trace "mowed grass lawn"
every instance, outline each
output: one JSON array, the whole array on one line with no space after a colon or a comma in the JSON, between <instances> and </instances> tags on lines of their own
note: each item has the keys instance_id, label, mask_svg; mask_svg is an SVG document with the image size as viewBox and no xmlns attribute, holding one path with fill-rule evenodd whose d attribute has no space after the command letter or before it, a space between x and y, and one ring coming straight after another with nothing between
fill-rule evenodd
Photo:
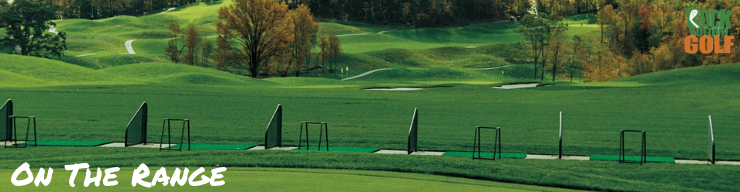
<instances>
[{"instance_id":1,"label":"mowed grass lawn","mask_svg":"<svg viewBox=\"0 0 740 192\"><path fill-rule=\"evenodd\" d=\"M155 186L147 188L141 186L133 187L131 183L134 168L123 168L116 173L118 185L96 187L94 183L84 188L85 175L84 170L75 176L75 187L71 187L68 183L72 171L55 168L52 182L47 186L36 187L33 183L22 187L13 186L10 182L1 182L0 188L28 191L90 191L183 191L204 190L227 191L373 191L396 191L400 192L413 191L540 191L576 191L571 190L487 181L420 174L376 171L308 169L272 168L231 168L221 173L224 178L215 180L226 182L221 186L212 186L207 184L193 188L189 183L184 186L177 184L174 188L168 181L166 187L160 182ZM141 181L152 182L155 173L161 167L149 167L151 174ZM14 170L0 170L0 178L10 178ZM216 167L207 167L202 175L211 177L210 170ZM172 177L175 167L167 167L167 176ZM199 167L188 167L190 176ZM102 171L108 167L101 167ZM18 178L25 179L25 175ZM179 167L181 171L185 167Z\"/></svg>"},{"instance_id":2,"label":"mowed grass lawn","mask_svg":"<svg viewBox=\"0 0 740 192\"><path fill-rule=\"evenodd\" d=\"M318 191L350 190L389 191L403 190L410 191L437 191L484 190L505 191L512 190L561 191L560 189L537 187L531 185L588 190L611 191L734 191L740 167L721 165L693 165L654 163L645 165L633 164L620 164L609 161L576 161L504 159L493 161L457 157L350 153L345 152L287 151L276 150L264 151L218 150L205 150L174 152L161 152L156 149L128 148L56 147L34 147L25 149L0 149L0 178L9 179L13 171L27 161L34 173L41 167L54 169L54 177L50 187L12 187L8 179L0 183L0 187L7 189L69 191L73 189L82 190L81 177L85 177L84 173L78 173L76 187L72 188L67 184L70 172L64 169L64 165L84 162L95 168L121 167L118 187L89 187L83 191L110 190L142 190L142 187L131 188L131 171L143 163L150 167L149 181L160 167L167 167L169 177L174 167L187 168L191 171L204 166L208 177L213 167L227 167L224 177L225 185L221 187L200 186L195 188L157 186L148 190L163 191L178 189L189 191L230 191L240 189L267 191L301 190ZM502 183L516 183L528 186Z\"/></svg>"},{"instance_id":3,"label":"mowed grass lawn","mask_svg":"<svg viewBox=\"0 0 740 192\"><path fill-rule=\"evenodd\" d=\"M329 123L331 146L391 149L406 149L406 136L414 108L419 108L419 146L421 150L472 151L473 127L478 126L497 126L502 128L503 152L519 152L539 154L558 154L558 112L563 111L564 154L577 155L618 155L619 131L623 129L647 130L648 155L695 159L706 159L708 115L713 115L718 159L740 159L740 142L736 141L740 100L736 94L738 90L736 73L740 68L738 64L690 68L638 76L614 82L589 84L557 83L553 86L516 90L491 89L492 85L512 79L488 72L461 72L453 70L410 70L402 73L388 72L370 76L365 80L343 81L321 78L275 78L259 80L204 68L154 63L129 65L101 70L93 70L48 60L2 55L4 59L21 63L3 62L0 72L5 73L0 98L13 98L16 115L33 115L38 117L39 140L102 140L123 141L125 127L138 106L145 101L149 104L149 141L159 141L162 118L189 118L192 122L192 143L214 144L263 144L265 128L276 106L282 103L284 110L283 144L297 146L300 121L321 121ZM427 87L446 86L417 91L402 92L361 90L368 87L393 87L397 86ZM628 145L627 154L638 155L639 146Z\"/></svg>"}]
</instances>

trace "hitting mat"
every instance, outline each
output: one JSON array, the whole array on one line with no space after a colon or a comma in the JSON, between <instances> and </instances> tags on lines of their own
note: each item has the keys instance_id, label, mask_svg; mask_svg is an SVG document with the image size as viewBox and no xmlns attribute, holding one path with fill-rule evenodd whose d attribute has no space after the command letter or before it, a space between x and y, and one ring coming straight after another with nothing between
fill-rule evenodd
<instances>
[{"instance_id":1,"label":"hitting mat","mask_svg":"<svg viewBox=\"0 0 740 192\"><path fill-rule=\"evenodd\" d=\"M90 147L97 146L109 143L111 143L114 141L59 141L45 140L41 141L32 141L28 142L28 145L31 146L35 144L39 146L75 146Z\"/></svg>"},{"instance_id":2,"label":"hitting mat","mask_svg":"<svg viewBox=\"0 0 740 192\"><path fill-rule=\"evenodd\" d=\"M525 153L499 153L501 154L501 158L511 158L522 159L526 158L527 154ZM442 155L445 156L449 156L468 157L473 157L473 152L446 152ZM480 155L481 158L493 158L494 153L490 152L481 152ZM478 157L478 153L475 153L475 156Z\"/></svg>"},{"instance_id":3,"label":"hitting mat","mask_svg":"<svg viewBox=\"0 0 740 192\"><path fill-rule=\"evenodd\" d=\"M209 149L230 150L245 150L251 148L256 146L254 145L249 145L229 144L190 144L190 149ZM180 145L178 144L176 145L171 146L171 149L179 149ZM187 151L188 146L189 145L185 144L182 149Z\"/></svg>"},{"instance_id":4,"label":"hitting mat","mask_svg":"<svg viewBox=\"0 0 740 192\"><path fill-rule=\"evenodd\" d=\"M593 155L592 157L591 155L589 160L594 161L619 161L619 156L615 156L597 155ZM670 157L646 157L647 162L651 162L670 163L675 163L675 159ZM625 160L631 162L639 162L642 158L638 156L625 156Z\"/></svg>"},{"instance_id":5,"label":"hitting mat","mask_svg":"<svg viewBox=\"0 0 740 192\"><path fill-rule=\"evenodd\" d=\"M350 152L367 153L371 153L381 150L378 148L359 148L339 147L329 147L329 151L332 152ZM315 151L319 150L317 146L312 146L308 149L311 151ZM306 146L302 146L302 147L294 149L295 150L306 150ZM322 146L320 151L326 151L326 147Z\"/></svg>"}]
</instances>

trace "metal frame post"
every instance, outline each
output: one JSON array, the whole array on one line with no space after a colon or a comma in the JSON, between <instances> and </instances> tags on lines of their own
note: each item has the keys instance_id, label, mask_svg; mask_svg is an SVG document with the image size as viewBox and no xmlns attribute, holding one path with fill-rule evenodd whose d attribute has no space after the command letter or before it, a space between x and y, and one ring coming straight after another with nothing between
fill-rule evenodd
<instances>
[{"instance_id":1,"label":"metal frame post","mask_svg":"<svg viewBox=\"0 0 740 192\"><path fill-rule=\"evenodd\" d=\"M160 151L165 150L171 150L182 151L184 142L185 132L187 128L187 132L188 142L187 144L188 146L187 150L191 150L191 146L190 125L190 120L188 119L175 119L165 118L163 121L162 134L160 138L160 145L159 149ZM179 147L180 148L176 149L171 148L171 147L173 143L171 143L171 121L178 121L182 122L181 139L179 143ZM168 142L167 141L168 146L165 148L163 148L163 144L164 144L163 140L165 128L165 126L167 130Z\"/></svg>"},{"instance_id":2,"label":"metal frame post","mask_svg":"<svg viewBox=\"0 0 740 192\"><path fill-rule=\"evenodd\" d=\"M329 151L328 128L328 123L324 122L312 122L304 121L301 123L301 127L299 137L299 141L298 150L300 150L302 146L302 141L303 141L302 137L304 128L305 126L306 134L306 150L310 150L310 144L309 133L308 128L310 124L319 125L320 133L318 148L319 152L320 151L322 142L322 137L323 139L325 135L326 147L326 151Z\"/></svg>"},{"instance_id":3,"label":"metal frame post","mask_svg":"<svg viewBox=\"0 0 740 192\"><path fill-rule=\"evenodd\" d=\"M4 148L9 148L7 147L16 148L25 148L28 146L28 142L30 142L29 137L31 125L33 122L33 130L34 134L33 135L34 147L38 147L37 140L36 116L8 116L7 118L9 122L12 122L9 124L12 124L13 133L10 140L5 140L4 144ZM20 119L27 119L27 124L26 135L24 140L19 140L17 134L17 119ZM18 141L24 141L23 145L22 146L18 144ZM13 142L10 147L9 145L8 147L8 141L9 141Z\"/></svg>"},{"instance_id":4,"label":"metal frame post","mask_svg":"<svg viewBox=\"0 0 740 192\"><path fill-rule=\"evenodd\" d=\"M646 137L646 131L644 130L621 130L620 133L620 144L619 159L619 163L631 163L635 161L628 161L626 160L625 151L625 132L631 132L642 133L641 152L641 156L639 161L637 162L641 164L641 165L647 162Z\"/></svg>"},{"instance_id":5,"label":"metal frame post","mask_svg":"<svg viewBox=\"0 0 740 192\"><path fill-rule=\"evenodd\" d=\"M473 154L473 159L487 159L494 160L496 159L496 155L498 154L498 158L501 159L501 131L500 127L492 127L476 126L475 131L474 139ZM491 129L495 130L494 141L494 146L493 157L491 158L487 158L481 157L481 129ZM477 157L476 155L477 152Z\"/></svg>"}]
</instances>

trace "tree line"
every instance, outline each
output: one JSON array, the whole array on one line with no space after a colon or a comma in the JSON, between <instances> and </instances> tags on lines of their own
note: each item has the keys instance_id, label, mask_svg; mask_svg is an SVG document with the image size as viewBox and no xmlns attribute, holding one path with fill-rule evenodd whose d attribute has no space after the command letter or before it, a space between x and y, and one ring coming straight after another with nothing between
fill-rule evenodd
<instances>
[{"instance_id":1,"label":"tree line","mask_svg":"<svg viewBox=\"0 0 740 192\"><path fill-rule=\"evenodd\" d=\"M31 0L15 0L11 5L6 1L0 1L0 28L5 28L6 34L0 41L1 48L11 49L7 52L14 54L51 58L52 56L61 57L67 48L66 43L66 34L63 32L58 32L54 34L46 32L57 24L50 20L55 19L54 10L48 2Z\"/></svg>"},{"instance_id":2,"label":"tree line","mask_svg":"<svg viewBox=\"0 0 740 192\"><path fill-rule=\"evenodd\" d=\"M256 77L288 76L294 74L299 77L302 72L314 70L327 70L333 74L338 70L334 60L341 55L341 43L338 37L332 34L319 35L319 23L315 19L310 9L305 4L289 10L287 4L274 0L235 0L234 4L222 7L219 11L219 21L216 25L217 34L214 45L212 41L200 36L194 24L190 24L185 33L177 23L168 25L170 39L164 50L165 56L175 63L181 63L191 65L210 66L212 58L217 69ZM312 51L318 45L318 54Z\"/></svg>"},{"instance_id":3,"label":"tree line","mask_svg":"<svg viewBox=\"0 0 740 192\"><path fill-rule=\"evenodd\" d=\"M683 1L679 0L596 0L594 6L596 10L594 16L600 32L597 36L587 35L575 36L563 42L563 34L567 34L567 24L563 24L562 18L568 15L561 12L574 13L579 9L575 3L558 4L563 1L551 0L538 0L539 5L535 5L538 9L537 15L528 15L524 17L518 30L523 36L521 43L525 44L534 66L534 78L544 80L545 72L549 72L555 81L555 77L572 78L577 71L581 71L585 82L605 81L652 72L688 67L740 62L740 50L734 49L728 54L686 54L684 39L690 35L686 18L686 8L696 8L703 10L717 10L722 9L731 10L735 13L740 12L740 0L730 0ZM738 28L731 28L728 33L736 39L740 36ZM729 18L732 24L740 23L740 18L734 14Z\"/></svg>"},{"instance_id":4,"label":"tree line","mask_svg":"<svg viewBox=\"0 0 740 192\"><path fill-rule=\"evenodd\" d=\"M137 16L161 12L168 8L180 6L194 3L207 2L213 2L218 0L43 0L54 7L57 19L77 18L92 19L96 19L112 17L118 15L130 15Z\"/></svg>"}]
</instances>

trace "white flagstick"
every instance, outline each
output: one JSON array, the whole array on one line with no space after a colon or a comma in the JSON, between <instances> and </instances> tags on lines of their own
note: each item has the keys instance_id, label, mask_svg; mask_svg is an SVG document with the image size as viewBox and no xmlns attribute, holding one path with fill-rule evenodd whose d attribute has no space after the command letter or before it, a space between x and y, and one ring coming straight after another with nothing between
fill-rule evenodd
<instances>
[{"instance_id":1,"label":"white flagstick","mask_svg":"<svg viewBox=\"0 0 740 192\"><path fill-rule=\"evenodd\" d=\"M709 118L708 133L708 159L713 165L715 162L715 147L714 143L713 127L711 117L711 115L709 115L708 118Z\"/></svg>"}]
</instances>

